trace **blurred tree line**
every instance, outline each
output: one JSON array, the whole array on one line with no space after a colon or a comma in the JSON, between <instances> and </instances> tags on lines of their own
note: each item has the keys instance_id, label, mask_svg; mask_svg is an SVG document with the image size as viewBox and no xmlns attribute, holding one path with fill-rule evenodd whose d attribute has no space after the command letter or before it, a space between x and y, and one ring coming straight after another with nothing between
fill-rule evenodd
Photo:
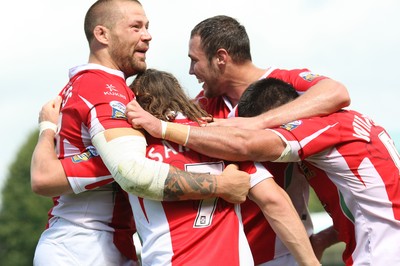
<instances>
[{"instance_id":1,"label":"blurred tree line","mask_svg":"<svg viewBox=\"0 0 400 266\"><path fill-rule=\"evenodd\" d=\"M1 193L2 201L2 208L0 212L0 265L7 266L19 266L32 265L34 250L41 233L45 227L47 219L47 213L52 205L51 199L39 196L35 194L31 191L30 180L30 169L31 157L38 138L38 132L36 131L31 133L16 155L14 162L9 166L9 170Z\"/></svg>"},{"instance_id":2,"label":"blurred tree line","mask_svg":"<svg viewBox=\"0 0 400 266\"><path fill-rule=\"evenodd\" d=\"M52 205L51 199L34 194L31 190L30 181L30 169L31 157L38 138L38 131L34 131L28 137L26 141L21 147L9 169L1 194L2 200L2 207L0 211L0 265L5 266L27 266L32 265L33 257L35 248L40 235L45 228L47 220L47 214ZM311 193L310 208L312 212L324 210L313 192Z\"/></svg>"}]
</instances>

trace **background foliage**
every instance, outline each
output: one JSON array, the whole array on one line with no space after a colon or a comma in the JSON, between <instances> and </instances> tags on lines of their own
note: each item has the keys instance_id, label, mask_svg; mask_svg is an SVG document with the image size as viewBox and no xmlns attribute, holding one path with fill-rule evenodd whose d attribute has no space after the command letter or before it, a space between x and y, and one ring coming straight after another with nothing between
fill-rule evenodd
<instances>
[{"instance_id":1,"label":"background foliage","mask_svg":"<svg viewBox=\"0 0 400 266\"><path fill-rule=\"evenodd\" d=\"M16 155L16 158L9 168L9 172L2 190L2 208L0 212L0 265L7 266L17 266L32 265L34 250L41 233L45 227L47 219L47 213L52 204L51 199L39 196L35 194L31 191L30 180L30 168L31 156L38 137L38 131L31 133Z\"/></svg>"}]
</instances>

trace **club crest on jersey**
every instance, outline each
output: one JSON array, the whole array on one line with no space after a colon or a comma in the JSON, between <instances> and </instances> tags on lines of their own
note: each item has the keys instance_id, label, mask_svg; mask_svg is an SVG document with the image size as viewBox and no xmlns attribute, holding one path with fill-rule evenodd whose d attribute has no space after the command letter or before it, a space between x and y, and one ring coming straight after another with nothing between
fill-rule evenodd
<instances>
[{"instance_id":1,"label":"club crest on jersey","mask_svg":"<svg viewBox=\"0 0 400 266\"><path fill-rule=\"evenodd\" d=\"M306 81L310 82L314 80L316 78L320 76L321 75L315 74L314 73L307 71L309 72L303 72L299 74L300 77Z\"/></svg>"},{"instance_id":2,"label":"club crest on jersey","mask_svg":"<svg viewBox=\"0 0 400 266\"><path fill-rule=\"evenodd\" d=\"M291 131L298 127L298 126L302 124L302 121L298 120L296 121L295 121L285 124L281 125L281 129L282 128L288 131Z\"/></svg>"},{"instance_id":3,"label":"club crest on jersey","mask_svg":"<svg viewBox=\"0 0 400 266\"><path fill-rule=\"evenodd\" d=\"M125 110L126 110L126 106L120 102L116 101L112 101L111 100L110 105L112 108L112 118L119 119L126 119Z\"/></svg>"},{"instance_id":4,"label":"club crest on jersey","mask_svg":"<svg viewBox=\"0 0 400 266\"><path fill-rule=\"evenodd\" d=\"M87 161L91 158L99 155L96 150L95 147L91 146L87 147L88 150L86 152L76 155L73 156L71 160L74 162L72 163L78 163L82 162Z\"/></svg>"}]
</instances>

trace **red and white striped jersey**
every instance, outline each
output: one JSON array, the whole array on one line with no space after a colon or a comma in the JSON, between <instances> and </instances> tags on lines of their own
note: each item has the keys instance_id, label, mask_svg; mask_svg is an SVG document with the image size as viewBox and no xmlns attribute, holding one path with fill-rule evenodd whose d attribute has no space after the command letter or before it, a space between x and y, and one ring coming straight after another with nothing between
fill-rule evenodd
<instances>
[{"instance_id":1,"label":"red and white striped jersey","mask_svg":"<svg viewBox=\"0 0 400 266\"><path fill-rule=\"evenodd\" d=\"M160 202L144 199L133 195L129 195L135 218L136 227L143 244L142 249L143 265L252 265L253 261L251 253L243 228L240 211L240 205L229 203L220 198L216 198L204 200L193 200L174 202ZM147 157L151 159L168 163L186 171L216 174L221 174L226 164L218 159L213 159L182 146L168 141L146 136L148 142ZM264 179L271 176L264 170L253 171L242 167L252 167L240 165L242 170L246 170L253 173L252 178L259 178ZM179 115L174 122L196 126L197 124Z\"/></svg>"},{"instance_id":2,"label":"red and white striped jersey","mask_svg":"<svg viewBox=\"0 0 400 266\"><path fill-rule=\"evenodd\" d=\"M295 121L284 125L274 130L287 140L292 149L286 161L296 161L303 160L301 166L308 180L332 217L334 225L338 231L341 240L346 242L347 246L343 256L346 265L400 265L400 246L398 242L400 238L400 182L399 173L400 159L393 142L386 131L364 115L350 110L343 110L330 115Z\"/></svg>"},{"instance_id":3,"label":"red and white striped jersey","mask_svg":"<svg viewBox=\"0 0 400 266\"><path fill-rule=\"evenodd\" d=\"M122 72L94 64L87 64L71 69L69 82L60 93L62 100L61 112L58 126L59 130L56 136L56 145L58 157L62 160L63 167L75 194L62 195L53 199L54 205L49 214L49 225L54 217L61 217L77 225L87 228L114 232L114 243L127 258L136 258L132 235L135 231L132 213L127 195L112 178L107 169L102 162L91 142L91 138L98 133L110 128L127 128L132 126L125 120L125 106L135 96L126 84L124 76ZM93 159L93 167L81 166L80 163Z\"/></svg>"},{"instance_id":4,"label":"red and white striped jersey","mask_svg":"<svg viewBox=\"0 0 400 266\"><path fill-rule=\"evenodd\" d=\"M248 198L245 203L241 204L242 217L245 232L251 248L255 265L262 264L284 255L290 254L289 251L273 230L265 218L258 206ZM313 233L313 227L310 215L308 209L309 190L307 182L296 164L274 163L267 162L263 164L274 177L277 184L284 188L290 197L309 235ZM271 77L283 80L293 85L299 94L303 93L321 79L325 79L326 77L313 74L309 69L282 70L284 69L269 68L265 74L259 79ZM202 90L196 98L196 99L205 110L217 118L227 118L237 116L237 106L232 106L228 99L222 96L211 98L205 98Z\"/></svg>"}]
</instances>

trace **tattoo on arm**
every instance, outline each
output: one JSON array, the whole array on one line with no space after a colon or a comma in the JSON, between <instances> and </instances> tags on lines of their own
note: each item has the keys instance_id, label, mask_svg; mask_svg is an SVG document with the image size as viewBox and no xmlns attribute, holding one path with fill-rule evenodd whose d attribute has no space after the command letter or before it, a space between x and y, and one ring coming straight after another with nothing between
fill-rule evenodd
<instances>
[{"instance_id":1,"label":"tattoo on arm","mask_svg":"<svg viewBox=\"0 0 400 266\"><path fill-rule=\"evenodd\" d=\"M201 199L214 197L216 196L217 180L215 176L210 174L186 172L178 169L174 167L171 167L168 176L165 181L164 196L164 201L173 201L193 199Z\"/></svg>"}]
</instances>

